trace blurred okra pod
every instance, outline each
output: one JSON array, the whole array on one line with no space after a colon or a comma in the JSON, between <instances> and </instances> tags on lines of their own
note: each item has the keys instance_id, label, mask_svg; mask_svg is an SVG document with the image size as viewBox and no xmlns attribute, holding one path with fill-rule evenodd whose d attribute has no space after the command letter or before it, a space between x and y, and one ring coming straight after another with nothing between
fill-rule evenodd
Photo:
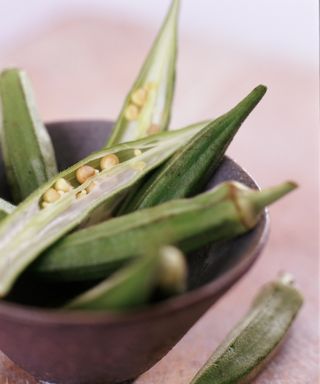
<instances>
[{"instance_id":1,"label":"blurred okra pod","mask_svg":"<svg viewBox=\"0 0 320 384\"><path fill-rule=\"evenodd\" d=\"M3 71L0 75L0 139L7 177L11 190L14 201L18 203L24 199L36 189L46 182L57 173L57 167L53 147L45 126L41 121L38 115L35 104L30 83L25 72L17 69L10 69Z\"/></svg>"},{"instance_id":2,"label":"blurred okra pod","mask_svg":"<svg viewBox=\"0 0 320 384\"><path fill-rule=\"evenodd\" d=\"M124 104L115 125L111 135L107 142L107 147L119 143L135 140L167 129L169 124L174 93L177 49L177 25L179 10L179 0L173 0L171 7L160 31L142 67L138 76L125 100Z\"/></svg>"}]
</instances>

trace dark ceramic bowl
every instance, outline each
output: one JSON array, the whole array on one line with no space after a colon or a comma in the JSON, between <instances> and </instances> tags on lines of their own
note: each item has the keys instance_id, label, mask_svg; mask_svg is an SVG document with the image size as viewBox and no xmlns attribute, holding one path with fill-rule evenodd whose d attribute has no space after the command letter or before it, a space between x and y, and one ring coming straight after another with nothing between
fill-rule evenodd
<instances>
[{"instance_id":1,"label":"dark ceramic bowl","mask_svg":"<svg viewBox=\"0 0 320 384\"><path fill-rule=\"evenodd\" d=\"M256 228L249 233L231 242L207 247L189 257L190 275L188 292L178 297L169 299L141 310L125 314L76 312L64 313L54 310L35 308L8 302L0 302L0 349L18 365L39 379L52 383L63 384L97 384L120 383L134 378L148 369L166 354L190 328L253 264L265 244L268 230L268 218L266 212ZM111 129L112 123L96 121L88 122L72 122L47 124L55 147L60 169L72 164L103 145ZM240 181L252 187L256 187L255 183L245 171L230 159L225 158L209 185L208 189L222 181L231 179ZM1 196L8 196L3 171L0 162L0 178Z\"/></svg>"}]
</instances>

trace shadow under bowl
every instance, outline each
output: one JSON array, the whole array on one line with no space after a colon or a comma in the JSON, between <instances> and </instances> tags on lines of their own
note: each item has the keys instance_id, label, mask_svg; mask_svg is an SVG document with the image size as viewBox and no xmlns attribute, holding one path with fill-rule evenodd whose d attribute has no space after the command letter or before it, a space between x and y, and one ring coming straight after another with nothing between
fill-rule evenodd
<instances>
[{"instance_id":1,"label":"shadow under bowl","mask_svg":"<svg viewBox=\"0 0 320 384\"><path fill-rule=\"evenodd\" d=\"M188 292L180 296L157 303L147 308L124 314L111 313L63 312L52 309L37 308L4 301L0 301L0 349L14 362L40 380L58 384L103 384L120 383L134 378L149 369L171 349L193 325L253 264L266 242L269 226L268 215L266 210L256 227L248 233L231 241L205 247L188 257L190 272ZM82 121L51 123L47 125L55 147L59 168L63 169L101 147L111 130L113 123L102 121ZM256 183L242 168L226 156L207 187L208 190L223 181L230 180L239 181L251 187L257 187ZM2 162L0 160L0 196L9 198Z\"/></svg>"}]
</instances>

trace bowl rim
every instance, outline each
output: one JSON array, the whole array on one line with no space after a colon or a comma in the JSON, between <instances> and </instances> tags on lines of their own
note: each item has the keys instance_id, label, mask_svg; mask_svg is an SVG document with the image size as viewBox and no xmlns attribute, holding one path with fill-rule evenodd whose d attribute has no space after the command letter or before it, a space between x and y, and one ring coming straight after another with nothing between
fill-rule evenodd
<instances>
[{"instance_id":1,"label":"bowl rim","mask_svg":"<svg viewBox=\"0 0 320 384\"><path fill-rule=\"evenodd\" d=\"M40 323L67 325L85 325L98 324L138 322L143 318L145 320L161 316L166 316L168 312L172 313L206 300L211 296L216 296L220 293L226 290L235 282L254 264L267 241L270 229L270 219L268 210L265 209L263 215L264 223L258 243L252 246L245 256L234 266L223 273L213 280L201 286L177 296L161 301L150 306L126 312L96 311L87 311L83 310L69 311L61 309L51 308L43 308L4 301L0 300L0 316L15 318L15 322L19 320ZM90 122L91 123L100 122L112 123L112 121L99 119L93 120L74 120L52 121L45 123L48 127L52 126ZM252 181L259 190L260 188L249 172L228 156L224 156L242 170Z\"/></svg>"}]
</instances>

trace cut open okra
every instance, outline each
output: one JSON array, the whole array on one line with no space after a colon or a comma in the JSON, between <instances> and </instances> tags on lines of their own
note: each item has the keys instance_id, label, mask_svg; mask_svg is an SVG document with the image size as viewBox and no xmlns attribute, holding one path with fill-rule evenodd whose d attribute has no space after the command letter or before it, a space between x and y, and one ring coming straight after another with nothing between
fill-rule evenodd
<instances>
[{"instance_id":1,"label":"cut open okra","mask_svg":"<svg viewBox=\"0 0 320 384\"><path fill-rule=\"evenodd\" d=\"M168 244L176 245L186 251L194 250L209 242L229 239L244 233L253 228L259 219L266 206L277 200L292 190L297 186L293 183L289 182L261 191L252 190L239 183L233 182L226 182L208 192L192 198L171 201L158 206L134 212L68 235L55 244L42 255L32 267L32 271L44 279L71 281L92 280L104 277L116 270L126 262L143 253L147 238L157 238Z\"/></svg>"},{"instance_id":2,"label":"cut open okra","mask_svg":"<svg viewBox=\"0 0 320 384\"><path fill-rule=\"evenodd\" d=\"M45 126L41 121L37 113L30 83L25 72L17 69L9 69L4 71L0 75L0 139L8 182L11 188L12 195L15 202L20 202L57 173L57 167L53 147Z\"/></svg>"},{"instance_id":3,"label":"cut open okra","mask_svg":"<svg viewBox=\"0 0 320 384\"><path fill-rule=\"evenodd\" d=\"M257 87L237 105L227 113L211 122L187 143L171 158L154 172L139 188L138 194L133 190L127 197L119 209L117 215L128 213L136 210L154 206L169 200L191 196L202 190L218 166L228 146L242 123L262 98L266 91L266 87L262 85Z\"/></svg>"},{"instance_id":4,"label":"cut open okra","mask_svg":"<svg viewBox=\"0 0 320 384\"><path fill-rule=\"evenodd\" d=\"M6 295L20 274L41 252L67 232L74 228L89 216L98 207L103 205L105 211L111 212L131 186L152 169L167 159L199 130L204 127L200 124L189 127L185 129L172 132L167 132L137 141L123 144L93 154L58 175L36 191L16 208L12 214L4 219L0 225L0 296ZM116 156L119 161L111 168L102 169L106 158Z\"/></svg>"},{"instance_id":5,"label":"cut open okra","mask_svg":"<svg viewBox=\"0 0 320 384\"><path fill-rule=\"evenodd\" d=\"M175 73L177 50L177 22L179 11L179 0L173 0L171 7L160 31L142 67L138 76L125 100L124 104L115 125L111 135L107 142L107 147L118 143L135 140L167 129L169 124L175 83Z\"/></svg>"}]
</instances>

